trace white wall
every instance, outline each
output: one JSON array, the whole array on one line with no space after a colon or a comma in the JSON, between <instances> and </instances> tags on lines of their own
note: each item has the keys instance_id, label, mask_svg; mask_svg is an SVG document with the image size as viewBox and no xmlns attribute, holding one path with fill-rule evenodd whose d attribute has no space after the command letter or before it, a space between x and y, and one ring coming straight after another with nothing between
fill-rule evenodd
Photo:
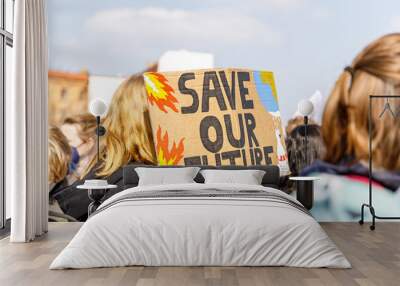
<instances>
[{"instance_id":1,"label":"white wall","mask_svg":"<svg viewBox=\"0 0 400 286\"><path fill-rule=\"evenodd\" d=\"M88 90L89 96L89 102L95 98L99 98L103 100L108 106L114 93L125 78L124 77L116 76L89 75L89 86Z\"/></svg>"}]
</instances>

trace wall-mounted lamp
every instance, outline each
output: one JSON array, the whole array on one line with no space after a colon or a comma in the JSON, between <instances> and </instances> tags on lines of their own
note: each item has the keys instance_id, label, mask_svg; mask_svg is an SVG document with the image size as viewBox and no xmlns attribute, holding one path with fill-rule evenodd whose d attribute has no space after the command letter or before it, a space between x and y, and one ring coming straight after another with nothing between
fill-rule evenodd
<instances>
[{"instance_id":1,"label":"wall-mounted lamp","mask_svg":"<svg viewBox=\"0 0 400 286\"><path fill-rule=\"evenodd\" d=\"M105 102L100 99L95 99L90 102L89 110L96 118L97 126L96 130L97 140L97 160L99 163L100 157L100 136L101 136L105 135L106 131L105 127L103 127L100 123L100 119L102 115L104 115L107 110L107 106Z\"/></svg>"}]
</instances>

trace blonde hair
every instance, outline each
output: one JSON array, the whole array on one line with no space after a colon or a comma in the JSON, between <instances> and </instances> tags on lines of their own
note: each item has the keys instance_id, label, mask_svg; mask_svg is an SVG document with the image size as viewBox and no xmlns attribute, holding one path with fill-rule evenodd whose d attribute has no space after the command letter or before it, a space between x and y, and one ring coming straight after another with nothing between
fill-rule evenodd
<instances>
[{"instance_id":1,"label":"blonde hair","mask_svg":"<svg viewBox=\"0 0 400 286\"><path fill-rule=\"evenodd\" d=\"M368 127L369 95L394 95L400 93L400 33L395 33L384 36L371 43L354 59L351 66L343 71L336 83L325 107L322 123L322 134L326 149L325 161L336 163L347 156L351 157L357 161L368 160ZM396 119L387 114L379 118L386 100L382 98L373 101L372 116L372 156L374 166L390 170L400 170L400 119ZM400 101L392 100L390 104L395 113L399 109Z\"/></svg>"},{"instance_id":2,"label":"blonde hair","mask_svg":"<svg viewBox=\"0 0 400 286\"><path fill-rule=\"evenodd\" d=\"M87 141L91 138L95 138L97 125L95 116L89 113L85 113L71 117L67 117L63 122L63 124L75 125L79 126L78 130L78 134L82 141L86 142Z\"/></svg>"},{"instance_id":3,"label":"blonde hair","mask_svg":"<svg viewBox=\"0 0 400 286\"><path fill-rule=\"evenodd\" d=\"M65 178L68 173L68 169L69 163L71 159L71 149L66 138L59 128L55 127L50 127L49 131L48 164L48 181L52 183L57 183L61 181Z\"/></svg>"},{"instance_id":4,"label":"blonde hair","mask_svg":"<svg viewBox=\"0 0 400 286\"><path fill-rule=\"evenodd\" d=\"M137 161L149 164L155 163L155 153L152 132L148 112L148 106L147 95L142 74L138 74L130 77L121 84L113 96L107 113L105 117L102 121L102 125L106 128L106 133L101 140L102 141L100 154L102 161L97 170L97 175L101 177L110 175L116 171L121 167L132 161ZM97 161L97 156L89 165L84 175L88 173L95 165Z\"/></svg>"}]
</instances>

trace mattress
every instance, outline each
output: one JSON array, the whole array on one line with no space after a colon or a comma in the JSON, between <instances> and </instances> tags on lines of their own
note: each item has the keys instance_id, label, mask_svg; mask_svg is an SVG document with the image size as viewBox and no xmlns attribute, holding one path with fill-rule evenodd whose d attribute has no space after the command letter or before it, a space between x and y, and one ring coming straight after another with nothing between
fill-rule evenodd
<instances>
[{"instance_id":1,"label":"mattress","mask_svg":"<svg viewBox=\"0 0 400 286\"><path fill-rule=\"evenodd\" d=\"M50 269L109 267L140 265L149 266L277 266L351 268L350 263L305 208L292 197L276 189L261 186L234 184L193 184L162 185L134 187L121 192L106 200L81 228L72 240L50 265Z\"/></svg>"}]
</instances>

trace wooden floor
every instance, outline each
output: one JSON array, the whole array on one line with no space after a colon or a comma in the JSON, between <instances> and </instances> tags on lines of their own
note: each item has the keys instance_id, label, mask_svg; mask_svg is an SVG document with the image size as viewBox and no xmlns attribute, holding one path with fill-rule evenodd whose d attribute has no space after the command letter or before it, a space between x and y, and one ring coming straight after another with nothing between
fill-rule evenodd
<instances>
[{"instance_id":1,"label":"wooden floor","mask_svg":"<svg viewBox=\"0 0 400 286\"><path fill-rule=\"evenodd\" d=\"M80 223L51 223L47 235L32 243L26 244L10 244L7 238L0 241L0 286L35 285L77 286L84 285L138 285L143 286L164 285L168 286L191 285L223 285L230 286L241 285L245 286L278 285L381 285L385 286L400 285L400 223L382 223L377 223L377 229L373 232L369 230L368 225L360 226L355 223L322 223L323 227L350 261L354 268L348 270L332 269L311 269L280 267L133 267L78 270L48 270L48 266L54 258L58 254L80 227Z\"/></svg>"}]
</instances>

